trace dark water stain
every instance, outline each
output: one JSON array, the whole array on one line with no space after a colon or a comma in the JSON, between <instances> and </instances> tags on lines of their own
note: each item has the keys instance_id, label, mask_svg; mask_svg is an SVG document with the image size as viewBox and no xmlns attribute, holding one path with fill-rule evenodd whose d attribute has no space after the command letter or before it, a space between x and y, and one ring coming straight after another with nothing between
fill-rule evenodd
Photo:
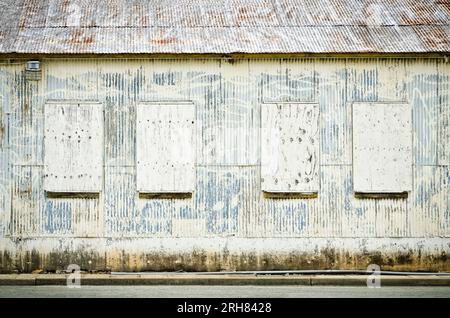
<instances>
[{"instance_id":1,"label":"dark water stain","mask_svg":"<svg viewBox=\"0 0 450 318\"><path fill-rule=\"evenodd\" d=\"M91 248L81 247L74 250L65 249L55 250L48 253L43 253L35 249L26 250L17 246L15 256L6 251L0 252L0 273L16 272L29 273L39 269L45 272L60 272L66 270L70 264L77 264L83 272L104 272L113 271L136 272L146 271L165 272L181 271L192 272L220 271L295 270L325 270L334 269L367 270L367 266L371 264L379 265L381 270L404 271L450 271L450 259L445 251L437 251L433 254L424 255L412 250L401 252L368 251L363 249L359 252L353 253L348 251L331 248L311 251L269 252L260 252L256 251L236 253L231 252L226 248L212 252L204 249L195 249L188 252L174 253L167 251L138 252L134 253L124 250L119 251L114 249L108 250L102 253Z\"/></svg>"}]
</instances>

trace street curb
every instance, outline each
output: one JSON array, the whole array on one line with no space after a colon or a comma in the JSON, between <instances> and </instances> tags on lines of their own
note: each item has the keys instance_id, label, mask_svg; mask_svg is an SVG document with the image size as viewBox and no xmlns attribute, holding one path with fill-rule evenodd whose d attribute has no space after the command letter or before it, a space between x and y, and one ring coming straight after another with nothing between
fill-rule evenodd
<instances>
[{"instance_id":1,"label":"street curb","mask_svg":"<svg viewBox=\"0 0 450 318\"><path fill-rule=\"evenodd\" d=\"M450 276L424 276L414 275L402 276L380 275L379 277L381 286L450 286ZM368 275L350 275L346 276L330 275L319 275L311 277L311 286L367 286Z\"/></svg>"},{"instance_id":2,"label":"street curb","mask_svg":"<svg viewBox=\"0 0 450 318\"><path fill-rule=\"evenodd\" d=\"M91 286L122 285L229 285L290 285L313 286L367 286L367 280L369 276L365 275L249 275L211 275L205 274L201 275L195 274L164 274L133 274L121 275L99 274L81 274L81 285ZM0 275L0 286L42 286L47 285L66 286L69 275L63 274L15 274L11 275ZM404 276L390 275L380 275L380 280L381 286L450 286L450 276L435 276L413 275Z\"/></svg>"}]
</instances>

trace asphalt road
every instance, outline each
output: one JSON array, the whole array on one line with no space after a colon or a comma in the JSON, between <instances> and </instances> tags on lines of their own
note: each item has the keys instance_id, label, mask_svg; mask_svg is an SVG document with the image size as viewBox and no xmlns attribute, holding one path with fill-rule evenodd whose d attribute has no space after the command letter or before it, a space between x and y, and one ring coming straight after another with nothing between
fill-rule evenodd
<instances>
[{"instance_id":1,"label":"asphalt road","mask_svg":"<svg viewBox=\"0 0 450 318\"><path fill-rule=\"evenodd\" d=\"M83 286L79 288L69 288L65 286L0 286L0 298L30 297L35 298L56 297L60 298L73 297L108 297L159 298L206 298L210 297L217 298L268 298L272 297L291 298L309 298L324 297L329 298L368 297L415 297L450 298L450 287L382 287L377 289L364 287L311 286Z\"/></svg>"}]
</instances>

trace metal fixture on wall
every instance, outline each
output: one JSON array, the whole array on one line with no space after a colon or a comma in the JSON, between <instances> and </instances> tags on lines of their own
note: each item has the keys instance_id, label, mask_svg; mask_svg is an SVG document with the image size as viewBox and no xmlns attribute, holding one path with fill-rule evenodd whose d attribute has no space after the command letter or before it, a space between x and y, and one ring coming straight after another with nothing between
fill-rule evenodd
<instances>
[{"instance_id":1,"label":"metal fixture on wall","mask_svg":"<svg viewBox=\"0 0 450 318\"><path fill-rule=\"evenodd\" d=\"M31 61L27 61L26 65L25 76L27 80L32 81L36 81L41 79L42 73L41 68L40 61L32 60Z\"/></svg>"}]
</instances>

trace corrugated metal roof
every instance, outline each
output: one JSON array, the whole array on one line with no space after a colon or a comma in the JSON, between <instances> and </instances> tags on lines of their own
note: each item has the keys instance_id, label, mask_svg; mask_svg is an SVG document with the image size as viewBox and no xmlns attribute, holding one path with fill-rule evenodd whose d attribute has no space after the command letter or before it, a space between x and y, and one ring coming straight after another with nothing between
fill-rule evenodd
<instances>
[{"instance_id":1,"label":"corrugated metal roof","mask_svg":"<svg viewBox=\"0 0 450 318\"><path fill-rule=\"evenodd\" d=\"M1 0L0 5L0 53L118 53L348 53L365 52L388 53L415 52L450 52L450 0L268 0L132 0L128 1L112 0Z\"/></svg>"}]
</instances>

